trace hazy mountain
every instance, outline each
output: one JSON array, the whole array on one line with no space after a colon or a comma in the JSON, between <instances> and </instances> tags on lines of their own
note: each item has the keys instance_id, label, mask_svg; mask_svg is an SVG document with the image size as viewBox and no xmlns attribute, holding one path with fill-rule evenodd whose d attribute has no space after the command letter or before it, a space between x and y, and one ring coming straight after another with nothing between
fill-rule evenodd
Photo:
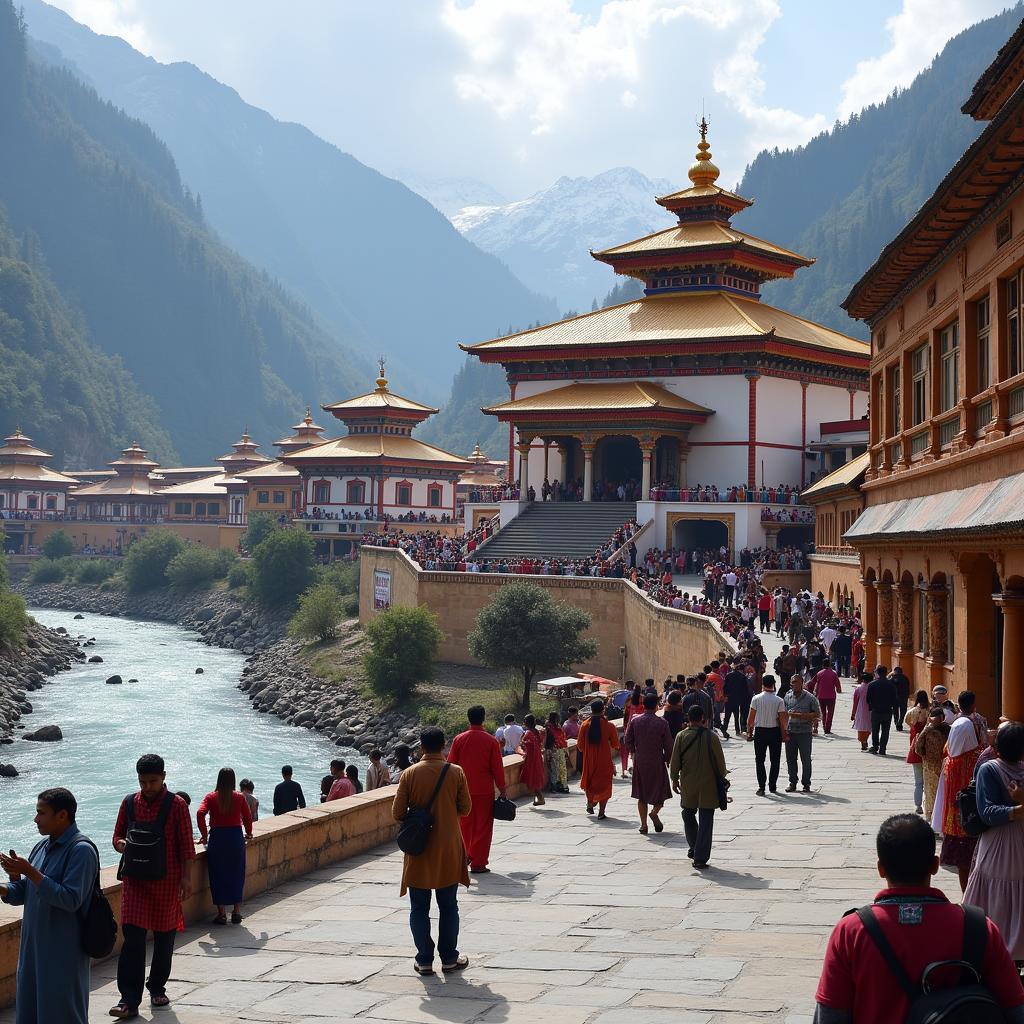
<instances>
[{"instance_id":1,"label":"hazy mountain","mask_svg":"<svg viewBox=\"0 0 1024 1024\"><path fill-rule=\"evenodd\" d=\"M522 200L508 204L467 206L453 217L453 222L472 242L501 258L532 290L556 296L561 310L585 311L614 285L614 275L608 267L592 259L588 250L606 248L672 224L673 217L654 203L654 196L672 190L670 182L650 179L630 167L619 167L591 177L561 178L552 186Z\"/></svg>"},{"instance_id":2,"label":"hazy mountain","mask_svg":"<svg viewBox=\"0 0 1024 1024\"><path fill-rule=\"evenodd\" d=\"M198 202L182 185L172 156L148 126L125 115L64 69L28 62L22 30L10 0L0 0L0 201L33 279L14 266L11 290L0 297L0 317L21 322L22 347L43 363L35 377L39 404L58 412L78 381L85 418L69 410L68 431L90 426L88 408L125 399L132 411L131 418L107 409L107 438L138 428L142 445L170 453L171 445L155 423L164 425L183 459L209 461L247 426L261 442L280 436L308 402L347 393L364 383L370 367L346 354L277 284L242 260L205 227ZM87 373L78 369L87 357L58 323L49 332L41 299L67 320L66 306L77 311L75 331L118 360L97 360ZM73 451L71 436L50 439L46 425L41 440ZM115 389L96 390L92 378L109 372ZM12 405L0 404L0 425L11 428ZM64 300L49 302L46 285L52 280ZM4 333L18 349L18 325ZM140 390L153 398L142 417ZM119 368L120 361L138 384L135 389ZM27 434L37 430L33 423L23 422Z\"/></svg>"},{"instance_id":3,"label":"hazy mountain","mask_svg":"<svg viewBox=\"0 0 1024 1024\"><path fill-rule=\"evenodd\" d=\"M1023 5L977 24L949 41L935 61L909 86L795 150L761 152L749 166L737 190L758 202L736 219L737 226L816 258L816 265L798 272L793 281L773 283L763 290L766 300L835 328L866 338L866 330L846 315L839 305L853 284L873 262L882 248L909 220L984 126L959 112L977 78L1020 23Z\"/></svg>"},{"instance_id":4,"label":"hazy mountain","mask_svg":"<svg viewBox=\"0 0 1024 1024\"><path fill-rule=\"evenodd\" d=\"M296 124L284 123L243 101L235 91L188 63L161 64L139 53L121 39L97 35L40 0L24 0L29 34L57 48L104 96L150 126L168 146L190 191L200 194L205 218L232 247L277 278L371 357L382 351L392 358L388 374L397 385L425 399L439 399L462 360L456 344L491 337L503 324L556 316L555 304L530 292L504 264L468 243L431 203Z\"/></svg>"},{"instance_id":5,"label":"hazy mountain","mask_svg":"<svg viewBox=\"0 0 1024 1024\"><path fill-rule=\"evenodd\" d=\"M508 199L490 185L478 179L466 177L432 177L420 175L412 169L400 168L391 175L428 201L437 209L451 219L467 206L494 206L507 204Z\"/></svg>"}]
</instances>

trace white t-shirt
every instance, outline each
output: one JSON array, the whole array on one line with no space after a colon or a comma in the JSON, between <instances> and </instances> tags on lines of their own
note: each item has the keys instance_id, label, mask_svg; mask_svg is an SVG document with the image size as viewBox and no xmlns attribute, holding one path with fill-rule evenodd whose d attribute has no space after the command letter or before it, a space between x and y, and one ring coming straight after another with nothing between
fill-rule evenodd
<instances>
[{"instance_id":1,"label":"white t-shirt","mask_svg":"<svg viewBox=\"0 0 1024 1024\"><path fill-rule=\"evenodd\" d=\"M737 582L737 575L731 571L725 574L724 579L727 586L734 587Z\"/></svg>"},{"instance_id":2,"label":"white t-shirt","mask_svg":"<svg viewBox=\"0 0 1024 1024\"><path fill-rule=\"evenodd\" d=\"M830 650L831 646L838 633L828 625L819 632L819 637L827 654Z\"/></svg>"},{"instance_id":3,"label":"white t-shirt","mask_svg":"<svg viewBox=\"0 0 1024 1024\"><path fill-rule=\"evenodd\" d=\"M763 691L751 699L751 708L755 713L754 728L780 728L779 716L780 712L785 712L785 701L774 693Z\"/></svg>"},{"instance_id":4,"label":"white t-shirt","mask_svg":"<svg viewBox=\"0 0 1024 1024\"><path fill-rule=\"evenodd\" d=\"M514 752L519 745L524 734L525 730L515 723L502 726L496 733L497 738L503 743L503 750L505 753Z\"/></svg>"}]
</instances>

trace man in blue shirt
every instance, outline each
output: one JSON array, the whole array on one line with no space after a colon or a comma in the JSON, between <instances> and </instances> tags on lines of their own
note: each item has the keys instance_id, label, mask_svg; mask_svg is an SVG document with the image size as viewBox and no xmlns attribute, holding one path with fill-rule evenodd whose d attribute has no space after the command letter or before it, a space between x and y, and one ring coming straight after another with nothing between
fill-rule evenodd
<instances>
[{"instance_id":1,"label":"man in blue shirt","mask_svg":"<svg viewBox=\"0 0 1024 1024\"><path fill-rule=\"evenodd\" d=\"M9 904L24 906L16 987L16 1024L87 1024L90 960L82 948L80 911L91 899L98 872L98 855L93 844L81 836L75 822L77 803L72 793L63 787L44 790L37 799L35 823L44 840L35 846L28 857L0 854L0 866L7 874L10 882L0 885L0 899Z\"/></svg>"}]
</instances>

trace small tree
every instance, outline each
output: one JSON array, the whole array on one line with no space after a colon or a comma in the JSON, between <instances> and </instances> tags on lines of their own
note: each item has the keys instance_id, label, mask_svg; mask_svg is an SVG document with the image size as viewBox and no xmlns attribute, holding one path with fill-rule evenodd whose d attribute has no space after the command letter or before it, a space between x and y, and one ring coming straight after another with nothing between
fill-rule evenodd
<instances>
[{"instance_id":1,"label":"small tree","mask_svg":"<svg viewBox=\"0 0 1024 1024\"><path fill-rule=\"evenodd\" d=\"M370 685L376 694L392 702L408 701L418 684L433 678L435 661L439 647L444 635L438 626L436 617L424 606L411 607L395 607L381 612L367 624L365 631L371 648L364 656L364 663Z\"/></svg>"},{"instance_id":2,"label":"small tree","mask_svg":"<svg viewBox=\"0 0 1024 1024\"><path fill-rule=\"evenodd\" d=\"M116 565L108 560L100 558L79 560L74 566L74 578L76 582L84 584L99 584L113 576L116 570Z\"/></svg>"},{"instance_id":3,"label":"small tree","mask_svg":"<svg viewBox=\"0 0 1024 1024\"><path fill-rule=\"evenodd\" d=\"M502 586L491 600L480 612L467 638L469 652L486 666L494 668L516 668L521 673L523 686L521 706L529 711L532 680L539 670L569 670L571 665L594 657L598 649L597 641L581 636L592 624L590 615L572 605L554 601L546 589L536 584L515 582Z\"/></svg>"},{"instance_id":4,"label":"small tree","mask_svg":"<svg viewBox=\"0 0 1024 1024\"><path fill-rule=\"evenodd\" d=\"M34 584L44 584L64 581L66 574L67 562L57 561L47 557L41 557L34 562L29 573L29 579Z\"/></svg>"},{"instance_id":5,"label":"small tree","mask_svg":"<svg viewBox=\"0 0 1024 1024\"><path fill-rule=\"evenodd\" d=\"M279 606L294 602L302 592L308 588L313 579L313 541L305 532L299 529L281 529L272 531L253 551L250 590L261 603L270 606Z\"/></svg>"},{"instance_id":6,"label":"small tree","mask_svg":"<svg viewBox=\"0 0 1024 1024\"><path fill-rule=\"evenodd\" d=\"M272 513L264 511L249 512L247 523L247 528L242 537L242 545L251 555L258 545L270 535L277 527L276 519Z\"/></svg>"},{"instance_id":7,"label":"small tree","mask_svg":"<svg viewBox=\"0 0 1024 1024\"><path fill-rule=\"evenodd\" d=\"M224 574L223 564L216 551L212 551L197 545L189 545L173 557L166 567L166 575L172 586L182 591L209 586L215 579L222 578Z\"/></svg>"},{"instance_id":8,"label":"small tree","mask_svg":"<svg viewBox=\"0 0 1024 1024\"><path fill-rule=\"evenodd\" d=\"M73 545L70 537L62 530L58 530L45 538L42 545L42 552L44 556L52 560L68 557L73 554Z\"/></svg>"},{"instance_id":9,"label":"small tree","mask_svg":"<svg viewBox=\"0 0 1024 1024\"><path fill-rule=\"evenodd\" d=\"M0 647L10 649L22 648L29 622L24 601L20 596L9 592L2 592L0 596Z\"/></svg>"},{"instance_id":10,"label":"small tree","mask_svg":"<svg viewBox=\"0 0 1024 1024\"><path fill-rule=\"evenodd\" d=\"M184 547L183 542L174 534L166 530L156 530L133 542L130 547L124 561L124 574L128 591L139 592L166 585L168 581L166 571L169 563Z\"/></svg>"},{"instance_id":11,"label":"small tree","mask_svg":"<svg viewBox=\"0 0 1024 1024\"><path fill-rule=\"evenodd\" d=\"M292 637L324 641L333 640L336 635L337 624L344 614L343 600L334 587L326 583L320 583L309 588L299 599L299 606L289 625L289 633Z\"/></svg>"}]
</instances>

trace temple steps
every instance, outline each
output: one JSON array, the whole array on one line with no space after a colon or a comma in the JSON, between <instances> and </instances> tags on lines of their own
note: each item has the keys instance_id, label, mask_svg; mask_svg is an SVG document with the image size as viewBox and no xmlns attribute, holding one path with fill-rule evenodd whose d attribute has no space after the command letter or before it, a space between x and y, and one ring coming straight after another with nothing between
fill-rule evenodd
<instances>
[{"instance_id":1,"label":"temple steps","mask_svg":"<svg viewBox=\"0 0 1024 1024\"><path fill-rule=\"evenodd\" d=\"M476 550L477 557L490 560L519 557L542 558L580 558L590 556L611 537L617 528L636 517L636 502L564 502L537 502L500 530L486 543Z\"/></svg>"}]
</instances>

